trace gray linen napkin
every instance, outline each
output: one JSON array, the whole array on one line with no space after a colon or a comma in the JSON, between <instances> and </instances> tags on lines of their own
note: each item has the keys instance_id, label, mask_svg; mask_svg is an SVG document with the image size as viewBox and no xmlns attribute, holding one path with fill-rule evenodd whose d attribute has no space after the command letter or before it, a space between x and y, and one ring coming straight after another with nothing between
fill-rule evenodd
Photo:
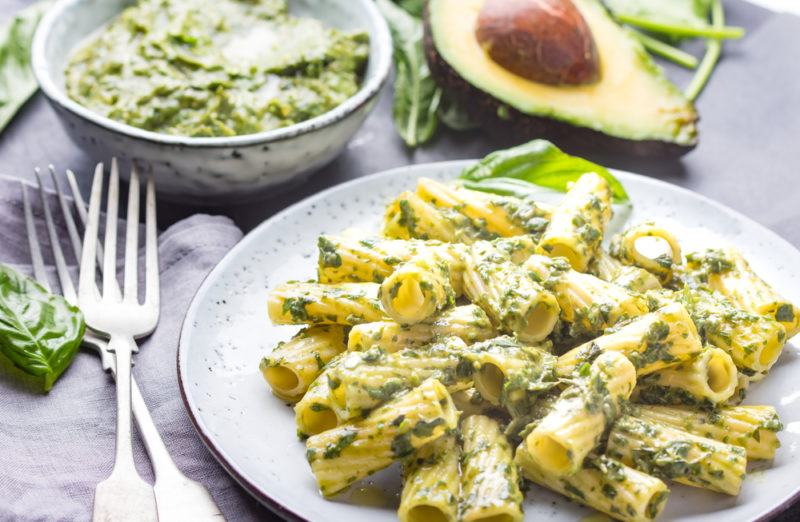
<instances>
[{"instance_id":1,"label":"gray linen napkin","mask_svg":"<svg viewBox=\"0 0 800 522\"><path fill-rule=\"evenodd\" d=\"M48 395L27 388L5 371L0 370L0 520L86 520L90 518L95 485L109 475L113 463L115 428L115 389L110 376L102 372L98 358L93 353L81 352ZM181 401L176 375L176 352L180 327L191 299L204 277L241 237L241 232L228 218L203 215L196 215L175 224L161 234L159 240L162 306L158 329L143 344L135 360L134 372L160 432L173 458L184 473L207 486L228 520L243 520L270 517L219 466L196 435ZM31 274L19 182L0 177L0 261ZM152 482L152 472L143 446L136 439L135 458L143 477ZM40 225L42 220L39 198L30 191ZM40 226L39 237L46 241L46 231Z\"/></svg>"}]
</instances>

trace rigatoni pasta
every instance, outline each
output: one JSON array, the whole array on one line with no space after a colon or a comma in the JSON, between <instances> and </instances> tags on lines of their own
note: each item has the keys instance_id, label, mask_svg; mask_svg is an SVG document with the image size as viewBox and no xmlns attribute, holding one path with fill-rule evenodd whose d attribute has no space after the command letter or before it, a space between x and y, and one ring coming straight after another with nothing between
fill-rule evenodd
<instances>
[{"instance_id":1,"label":"rigatoni pasta","mask_svg":"<svg viewBox=\"0 0 800 522\"><path fill-rule=\"evenodd\" d=\"M557 476L572 475L582 468L584 459L597 445L606 429L619 413L621 403L629 397L636 383L636 370L625 356L617 352L604 352L590 366L587 362L572 380L573 384L560 395L549 412L524 439L524 444L531 459L550 475Z\"/></svg>"},{"instance_id":2,"label":"rigatoni pasta","mask_svg":"<svg viewBox=\"0 0 800 522\"><path fill-rule=\"evenodd\" d=\"M454 433L444 436L419 448L403 463L403 487L397 516L401 522L456 522L458 514L459 486L459 465L461 450Z\"/></svg>"},{"instance_id":3,"label":"rigatoni pasta","mask_svg":"<svg viewBox=\"0 0 800 522\"><path fill-rule=\"evenodd\" d=\"M336 325L320 325L306 328L297 333L290 341L278 344L269 355L263 358L259 369L277 397L290 402L297 402L305 393L309 386L320 374L328 363L337 355L345 350L345 334L344 327Z\"/></svg>"},{"instance_id":4,"label":"rigatoni pasta","mask_svg":"<svg viewBox=\"0 0 800 522\"><path fill-rule=\"evenodd\" d=\"M445 387L434 379L430 379L370 413L365 419L341 425L308 438L306 442L306 455L323 496L331 496L341 491L354 482L390 465L395 460L409 456L418 448L441 437L458 425L458 414Z\"/></svg>"},{"instance_id":5,"label":"rigatoni pasta","mask_svg":"<svg viewBox=\"0 0 800 522\"><path fill-rule=\"evenodd\" d=\"M548 257L565 257L573 268L581 273L586 270L602 240L606 226L612 216L611 201L611 191L605 179L594 173L587 173L580 177L557 206L552 211L549 223L539 243L538 252Z\"/></svg>"},{"instance_id":6,"label":"rigatoni pasta","mask_svg":"<svg viewBox=\"0 0 800 522\"><path fill-rule=\"evenodd\" d=\"M352 325L383 320L389 318L380 306L379 295L380 285L373 283L355 283L323 284L306 282L304 283L286 283L278 286L269 294L268 309L270 319L276 324L329 324Z\"/></svg>"},{"instance_id":7,"label":"rigatoni pasta","mask_svg":"<svg viewBox=\"0 0 800 522\"><path fill-rule=\"evenodd\" d=\"M463 441L463 448L461 464L461 496L459 504L459 520L466 522L486 522L494 520L502 520L510 522L521 522L523 517L522 508L523 496L519 487L519 478L517 469L513 462L513 451L508 441L501 431L498 422L484 415L474 415L466 418L461 424L461 437Z\"/></svg>"},{"instance_id":8,"label":"rigatoni pasta","mask_svg":"<svg viewBox=\"0 0 800 522\"><path fill-rule=\"evenodd\" d=\"M625 264L632 265L645 269L649 272L658 276L662 283L667 283L673 278L673 268L682 263L682 256L679 242L672 233L663 227L651 222L645 222L628 228L619 235L613 238L611 244L611 253ZM644 249L649 246L650 253ZM641 245L646 242L650 245Z\"/></svg>"}]
</instances>

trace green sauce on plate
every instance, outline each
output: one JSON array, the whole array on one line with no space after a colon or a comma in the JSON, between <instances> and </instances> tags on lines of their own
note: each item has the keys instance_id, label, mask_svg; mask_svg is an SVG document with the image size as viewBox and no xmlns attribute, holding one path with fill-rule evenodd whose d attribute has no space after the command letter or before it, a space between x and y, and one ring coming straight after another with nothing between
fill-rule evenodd
<instances>
[{"instance_id":1,"label":"green sauce on plate","mask_svg":"<svg viewBox=\"0 0 800 522\"><path fill-rule=\"evenodd\" d=\"M79 48L64 71L68 95L82 105L104 116L147 130L174 135L196 137L244 135L288 126L320 115L336 107L358 91L369 48L368 35L362 32L347 33L325 26L316 19L295 17L288 14L286 0L141 0L138 4L127 9Z\"/></svg>"}]
</instances>

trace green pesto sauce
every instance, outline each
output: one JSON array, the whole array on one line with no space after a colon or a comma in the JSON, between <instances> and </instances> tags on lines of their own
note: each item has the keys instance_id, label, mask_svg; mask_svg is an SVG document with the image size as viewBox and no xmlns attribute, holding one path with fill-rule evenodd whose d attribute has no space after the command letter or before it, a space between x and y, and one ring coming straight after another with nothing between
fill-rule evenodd
<instances>
[{"instance_id":1,"label":"green pesto sauce","mask_svg":"<svg viewBox=\"0 0 800 522\"><path fill-rule=\"evenodd\" d=\"M339 105L358 91L368 52L368 36L364 33L346 33L324 26L319 20L289 16L285 0L141 0L137 5L127 8L74 54L64 72L68 96L100 115L144 129L172 135L198 137L243 135L285 127L320 115Z\"/></svg>"}]
</instances>

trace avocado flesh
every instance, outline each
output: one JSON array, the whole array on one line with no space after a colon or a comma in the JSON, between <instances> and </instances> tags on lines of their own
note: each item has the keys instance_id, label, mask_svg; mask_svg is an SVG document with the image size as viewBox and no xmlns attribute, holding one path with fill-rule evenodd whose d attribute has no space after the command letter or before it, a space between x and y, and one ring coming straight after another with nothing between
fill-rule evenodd
<instances>
[{"instance_id":1,"label":"avocado flesh","mask_svg":"<svg viewBox=\"0 0 800 522\"><path fill-rule=\"evenodd\" d=\"M485 0L429 0L426 23L428 56L432 71L444 88L468 103L477 117L497 116L518 133L570 139L572 134L580 140L603 146L603 135L612 137L604 144L617 145L638 155L678 155L686 152L697 144L696 110L675 85L669 82L635 37L614 22L598 0L572 0L592 31L599 52L601 76L597 83L579 86L555 86L531 81L516 75L493 61L481 47L474 35L478 14ZM576 126L588 131L582 134L566 126ZM489 99L477 104L476 95Z\"/></svg>"}]
</instances>

